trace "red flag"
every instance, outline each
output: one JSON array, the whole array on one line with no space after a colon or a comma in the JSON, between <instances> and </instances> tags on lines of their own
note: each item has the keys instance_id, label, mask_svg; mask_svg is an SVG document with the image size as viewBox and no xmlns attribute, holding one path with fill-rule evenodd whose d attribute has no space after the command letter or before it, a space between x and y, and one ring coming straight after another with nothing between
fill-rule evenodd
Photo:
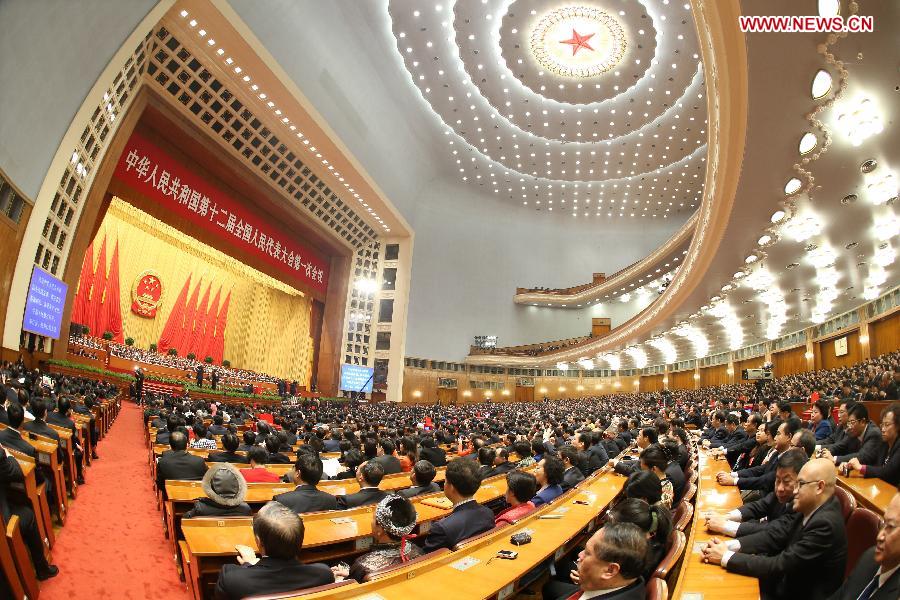
<instances>
[{"instance_id":1,"label":"red flag","mask_svg":"<svg viewBox=\"0 0 900 600\"><path fill-rule=\"evenodd\" d=\"M113 333L113 340L119 343L124 343L123 328L120 300L119 267L119 250L118 241L116 241L106 286L106 292L104 306L104 312L106 325L106 329Z\"/></svg>"},{"instance_id":2,"label":"red flag","mask_svg":"<svg viewBox=\"0 0 900 600\"><path fill-rule=\"evenodd\" d=\"M178 342L173 342L173 346L178 350L180 356L186 356L189 351L188 347L191 341L199 294L199 291L202 286L202 278L191 294L190 299L187 304L185 309L183 326L177 338Z\"/></svg>"},{"instance_id":3,"label":"red flag","mask_svg":"<svg viewBox=\"0 0 900 600\"><path fill-rule=\"evenodd\" d=\"M71 318L71 322L77 323L83 325L87 325L88 314L87 310L93 275L93 242L91 242L86 251L79 279L79 286L74 300Z\"/></svg>"},{"instance_id":4,"label":"red flag","mask_svg":"<svg viewBox=\"0 0 900 600\"><path fill-rule=\"evenodd\" d=\"M214 340L214 335L220 299L221 285L216 293L212 303L208 308L205 319L205 327L201 344L201 350L198 354L198 358L202 360L208 356L212 356Z\"/></svg>"},{"instance_id":5,"label":"red flag","mask_svg":"<svg viewBox=\"0 0 900 600\"><path fill-rule=\"evenodd\" d=\"M227 315L230 302L230 292L229 292L218 314L216 324L215 337L212 356L215 363L219 364L223 361L224 345L224 334L227 323Z\"/></svg>"},{"instance_id":6,"label":"red flag","mask_svg":"<svg viewBox=\"0 0 900 600\"><path fill-rule=\"evenodd\" d=\"M197 360L203 361L204 357L201 353L203 348L201 348L206 322L207 312L209 304L209 296L211 289L211 281L197 308L194 325L190 340L186 347L186 352L192 352L197 356Z\"/></svg>"},{"instance_id":7,"label":"red flag","mask_svg":"<svg viewBox=\"0 0 900 600\"><path fill-rule=\"evenodd\" d=\"M89 308L91 317L91 322L89 325L91 334L97 338L101 338L106 329L106 317L103 305L103 298L106 287L106 237L104 236L101 246L96 268L92 279L93 283L92 288Z\"/></svg>"},{"instance_id":8,"label":"red flag","mask_svg":"<svg viewBox=\"0 0 900 600\"><path fill-rule=\"evenodd\" d=\"M158 352L165 353L173 344L173 342L177 343L181 330L186 301L191 279L190 274L184 284L173 306L158 342Z\"/></svg>"}]
</instances>

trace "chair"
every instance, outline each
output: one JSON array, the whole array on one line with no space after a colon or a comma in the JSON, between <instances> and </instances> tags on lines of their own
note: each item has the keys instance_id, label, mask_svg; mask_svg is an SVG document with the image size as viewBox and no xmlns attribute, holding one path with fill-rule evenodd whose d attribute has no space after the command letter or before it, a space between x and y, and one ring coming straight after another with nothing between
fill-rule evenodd
<instances>
[{"instance_id":1,"label":"chair","mask_svg":"<svg viewBox=\"0 0 900 600\"><path fill-rule=\"evenodd\" d=\"M868 509L860 507L852 511L848 520L846 528L848 541L847 562L845 576L849 576L861 556L866 550L874 545L878 534L883 522L879 515Z\"/></svg>"},{"instance_id":2,"label":"chair","mask_svg":"<svg viewBox=\"0 0 900 600\"><path fill-rule=\"evenodd\" d=\"M389 566L382 569L370 572L364 577L364 582L369 582L394 572L399 569L404 569L417 564L423 562L450 552L447 548L442 548L420 556L407 562Z\"/></svg>"},{"instance_id":3,"label":"chair","mask_svg":"<svg viewBox=\"0 0 900 600\"><path fill-rule=\"evenodd\" d=\"M677 530L683 532L692 519L694 512L694 506L685 500L683 499L676 507L675 511L673 513L673 527Z\"/></svg>"},{"instance_id":4,"label":"chair","mask_svg":"<svg viewBox=\"0 0 900 600\"><path fill-rule=\"evenodd\" d=\"M342 581L315 587L273 594L260 595L247 597L243 600L278 600L287 599L314 594L320 592L327 591L349 585L357 585L356 579L348 579Z\"/></svg>"},{"instance_id":5,"label":"chair","mask_svg":"<svg viewBox=\"0 0 900 600\"><path fill-rule=\"evenodd\" d=\"M504 523L504 524L497 526L486 531L457 542L452 548L454 552L485 537L492 535L499 530L508 527L508 524Z\"/></svg>"},{"instance_id":6,"label":"chair","mask_svg":"<svg viewBox=\"0 0 900 600\"><path fill-rule=\"evenodd\" d=\"M647 582L646 587L646 600L666 600L668 596L668 588L665 580L654 577Z\"/></svg>"},{"instance_id":7,"label":"chair","mask_svg":"<svg viewBox=\"0 0 900 600\"><path fill-rule=\"evenodd\" d=\"M835 489L835 495L838 499L841 505L841 509L845 522L846 523L857 506L856 500L852 494L842 487L836 486Z\"/></svg>"},{"instance_id":8,"label":"chair","mask_svg":"<svg viewBox=\"0 0 900 600\"><path fill-rule=\"evenodd\" d=\"M671 570L681 559L685 551L687 539L684 533L678 530L673 530L671 533L667 542L667 551L652 575L653 578L665 579Z\"/></svg>"},{"instance_id":9,"label":"chair","mask_svg":"<svg viewBox=\"0 0 900 600\"><path fill-rule=\"evenodd\" d=\"M688 486L682 498L682 500L686 502L691 503L696 493L697 489L696 484L692 482L688 484Z\"/></svg>"}]
</instances>

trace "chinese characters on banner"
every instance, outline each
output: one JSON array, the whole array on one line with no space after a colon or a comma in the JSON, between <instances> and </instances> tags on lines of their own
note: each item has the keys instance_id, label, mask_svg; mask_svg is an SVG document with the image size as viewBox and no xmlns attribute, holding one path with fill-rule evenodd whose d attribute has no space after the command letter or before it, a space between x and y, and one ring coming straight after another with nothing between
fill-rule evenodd
<instances>
[{"instance_id":1,"label":"chinese characters on banner","mask_svg":"<svg viewBox=\"0 0 900 600\"><path fill-rule=\"evenodd\" d=\"M326 259L316 252L300 244L282 228L254 212L256 208L242 204L202 177L194 174L157 146L135 131L128 142L118 162L114 176L123 183L152 198L174 215L180 216L211 233L230 246L237 246L257 256L264 262L274 266L293 280L299 281L323 293L327 291L328 275L328 264Z\"/></svg>"}]
</instances>

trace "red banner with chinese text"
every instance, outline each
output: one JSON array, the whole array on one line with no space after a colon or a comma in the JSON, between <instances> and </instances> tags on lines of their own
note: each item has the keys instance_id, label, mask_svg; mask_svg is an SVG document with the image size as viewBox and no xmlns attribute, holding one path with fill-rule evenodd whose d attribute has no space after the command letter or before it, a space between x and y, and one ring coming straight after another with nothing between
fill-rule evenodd
<instances>
[{"instance_id":1,"label":"red banner with chinese text","mask_svg":"<svg viewBox=\"0 0 900 600\"><path fill-rule=\"evenodd\" d=\"M192 172L159 147L137 132L133 132L116 166L115 178L158 202L174 215L182 217L230 246L242 248L287 276L287 283L300 282L324 294L328 283L328 262L323 256L300 243L282 227L257 214L252 207L243 205L210 181Z\"/></svg>"}]
</instances>

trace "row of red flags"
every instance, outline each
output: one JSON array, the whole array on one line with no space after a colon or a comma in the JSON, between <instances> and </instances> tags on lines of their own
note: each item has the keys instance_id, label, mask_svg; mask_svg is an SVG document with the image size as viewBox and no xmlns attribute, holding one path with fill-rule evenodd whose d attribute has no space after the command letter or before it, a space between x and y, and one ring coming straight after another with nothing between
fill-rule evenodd
<instances>
[{"instance_id":1,"label":"row of red flags","mask_svg":"<svg viewBox=\"0 0 900 600\"><path fill-rule=\"evenodd\" d=\"M192 278L189 274L173 306L158 342L158 352L165 353L170 348L176 348L181 357L193 352L201 362L209 355L217 365L222 363L224 350L224 338L231 293L227 294L220 307L221 287L217 290L211 303L209 299L212 286L210 282L200 300L201 280L187 299ZM71 321L87 326L92 336L99 337L109 330L113 335L113 341L124 343L120 300L119 267L119 246L116 242L108 272L106 268L106 239L104 235L95 269L93 255L93 242L88 246L81 271L78 290L73 305Z\"/></svg>"},{"instance_id":2,"label":"row of red flags","mask_svg":"<svg viewBox=\"0 0 900 600\"><path fill-rule=\"evenodd\" d=\"M119 300L120 287L119 282L119 251L118 240L116 242L108 274L106 268L106 236L102 241L96 268L94 268L93 251L93 242L88 246L82 267L79 282L79 287L74 300L71 321L88 327L92 335L100 338L106 330L112 332L114 341L123 343L123 334L121 308Z\"/></svg>"}]
</instances>

